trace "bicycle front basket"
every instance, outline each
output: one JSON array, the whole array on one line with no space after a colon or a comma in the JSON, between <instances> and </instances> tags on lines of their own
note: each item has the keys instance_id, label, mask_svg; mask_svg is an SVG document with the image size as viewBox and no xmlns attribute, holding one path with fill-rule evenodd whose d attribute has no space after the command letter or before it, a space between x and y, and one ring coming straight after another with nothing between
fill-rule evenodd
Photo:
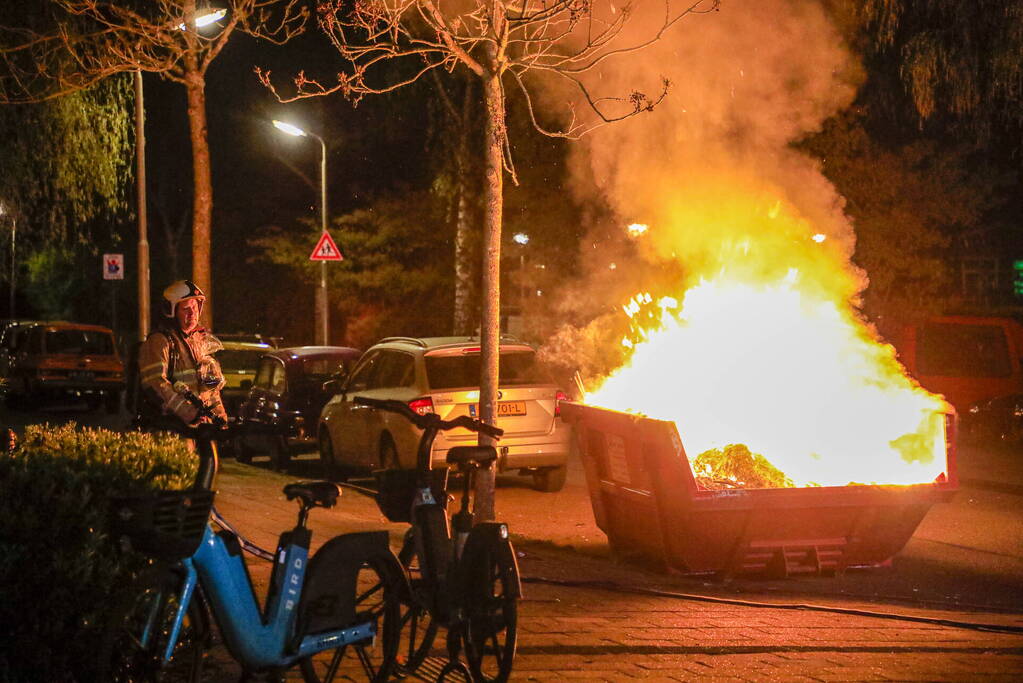
<instances>
[{"instance_id":1,"label":"bicycle front basket","mask_svg":"<svg viewBox=\"0 0 1023 683\"><path fill-rule=\"evenodd\" d=\"M160 491L149 495L112 499L111 529L115 538L126 539L132 549L158 559L170 561L179 560L194 554L203 536L214 498L214 491Z\"/></svg>"},{"instance_id":2,"label":"bicycle front basket","mask_svg":"<svg viewBox=\"0 0 1023 683\"><path fill-rule=\"evenodd\" d=\"M409 523L411 519L411 507L416 494L417 471L413 470L390 469L374 471L377 484L375 499L380 510L389 521ZM444 468L431 471L431 488L436 502L446 503L446 490L448 470Z\"/></svg>"}]
</instances>

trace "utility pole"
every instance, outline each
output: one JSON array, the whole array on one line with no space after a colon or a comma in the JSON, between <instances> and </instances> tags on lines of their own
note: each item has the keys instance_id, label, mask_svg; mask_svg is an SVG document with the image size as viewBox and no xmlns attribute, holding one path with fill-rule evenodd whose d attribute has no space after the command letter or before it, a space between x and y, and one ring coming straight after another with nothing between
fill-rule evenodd
<instances>
[{"instance_id":1,"label":"utility pole","mask_svg":"<svg viewBox=\"0 0 1023 683\"><path fill-rule=\"evenodd\" d=\"M138 262L138 303L139 341L144 340L149 332L150 326L150 280L148 231L147 224L145 143L145 120L143 83L141 70L136 70L134 75L137 188L138 234L137 256Z\"/></svg>"}]
</instances>

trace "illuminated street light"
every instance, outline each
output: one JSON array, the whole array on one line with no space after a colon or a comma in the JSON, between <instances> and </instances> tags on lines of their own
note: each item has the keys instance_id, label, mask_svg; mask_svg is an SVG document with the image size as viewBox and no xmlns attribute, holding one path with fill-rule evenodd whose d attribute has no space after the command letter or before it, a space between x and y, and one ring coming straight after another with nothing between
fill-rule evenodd
<instances>
[{"instance_id":1,"label":"illuminated street light","mask_svg":"<svg viewBox=\"0 0 1023 683\"><path fill-rule=\"evenodd\" d=\"M828 238L822 233L815 233L811 239L815 242L819 244L824 242Z\"/></svg>"},{"instance_id":2,"label":"illuminated street light","mask_svg":"<svg viewBox=\"0 0 1023 683\"><path fill-rule=\"evenodd\" d=\"M518 233L513 236L513 241L521 245L527 245L530 239L528 234L522 233Z\"/></svg>"},{"instance_id":3,"label":"illuminated street light","mask_svg":"<svg viewBox=\"0 0 1023 683\"><path fill-rule=\"evenodd\" d=\"M298 137L304 137L308 134L302 129L288 123L277 120L273 120L272 123L276 128L287 134Z\"/></svg>"},{"instance_id":4,"label":"illuminated street light","mask_svg":"<svg viewBox=\"0 0 1023 683\"><path fill-rule=\"evenodd\" d=\"M196 28L202 28L218 21L226 16L227 10L223 8L205 8L200 15L198 11L193 22ZM183 21L177 28L182 31L186 30L186 25Z\"/></svg>"},{"instance_id":5,"label":"illuminated street light","mask_svg":"<svg viewBox=\"0 0 1023 683\"><path fill-rule=\"evenodd\" d=\"M298 137L312 137L319 141L321 148L321 219L322 233L326 234L328 230L327 187L327 151L325 142L320 136L288 123L277 120L272 120L273 126L286 134ZM328 345L329 319L327 285L327 266L326 261L321 261L321 271L320 286L317 292L316 301L316 331L317 343L321 345Z\"/></svg>"},{"instance_id":6,"label":"illuminated street light","mask_svg":"<svg viewBox=\"0 0 1023 683\"><path fill-rule=\"evenodd\" d=\"M195 19L195 24L198 29L218 21L226 16L227 10L222 8L210 11L206 14L199 16Z\"/></svg>"},{"instance_id":7,"label":"illuminated street light","mask_svg":"<svg viewBox=\"0 0 1023 683\"><path fill-rule=\"evenodd\" d=\"M635 223L627 226L627 231L631 237L636 237L643 234L648 231L648 226L644 224L639 223Z\"/></svg>"}]
</instances>

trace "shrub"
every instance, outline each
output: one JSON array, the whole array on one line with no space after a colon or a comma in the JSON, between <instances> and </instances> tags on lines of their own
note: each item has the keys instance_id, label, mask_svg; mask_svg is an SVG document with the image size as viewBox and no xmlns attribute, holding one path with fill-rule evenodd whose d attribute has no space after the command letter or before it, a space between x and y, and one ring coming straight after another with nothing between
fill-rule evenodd
<instances>
[{"instance_id":1,"label":"shrub","mask_svg":"<svg viewBox=\"0 0 1023 683\"><path fill-rule=\"evenodd\" d=\"M11 453L0 448L0 584L4 587L0 606L0 681L57 681L89 679L91 666L104 613L116 591L147 561L137 554L121 552L108 531L109 499L115 496L143 494L154 489L185 489L194 479L197 463L180 439L166 434L118 433L100 429L76 429L74 425L27 427L20 443Z\"/></svg>"}]
</instances>

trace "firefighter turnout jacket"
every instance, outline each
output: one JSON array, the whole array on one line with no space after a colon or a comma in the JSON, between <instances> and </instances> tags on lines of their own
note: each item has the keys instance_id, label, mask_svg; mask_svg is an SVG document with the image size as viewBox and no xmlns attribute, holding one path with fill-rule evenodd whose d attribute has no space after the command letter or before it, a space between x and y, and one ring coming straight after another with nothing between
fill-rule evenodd
<instances>
[{"instance_id":1,"label":"firefighter turnout jacket","mask_svg":"<svg viewBox=\"0 0 1023 683\"><path fill-rule=\"evenodd\" d=\"M198 413L197 409L180 393L174 387L175 382L182 382L217 415L226 420L226 412L221 402L220 385L212 387L204 385L201 381L197 370L204 361L209 362L206 349L209 333L200 327L186 336L176 329L165 329L151 333L140 348L138 362L141 387L146 399L158 405L164 414L176 416L186 424L193 423ZM167 376L169 368L173 376Z\"/></svg>"}]
</instances>

